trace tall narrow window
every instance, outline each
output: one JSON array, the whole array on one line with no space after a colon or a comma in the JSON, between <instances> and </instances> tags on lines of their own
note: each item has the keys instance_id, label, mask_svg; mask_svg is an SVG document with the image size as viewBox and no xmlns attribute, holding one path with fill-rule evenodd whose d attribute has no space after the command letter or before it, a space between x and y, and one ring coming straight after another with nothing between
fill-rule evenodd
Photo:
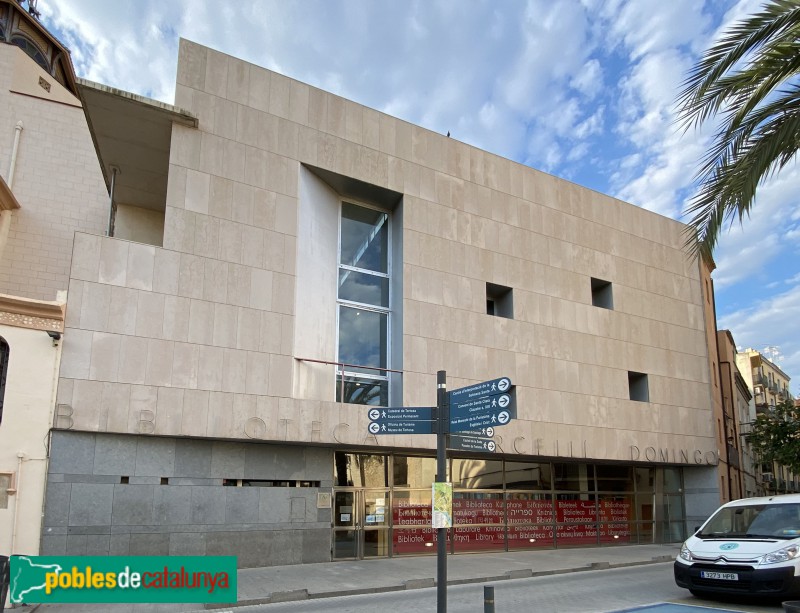
<instances>
[{"instance_id":1,"label":"tall narrow window","mask_svg":"<svg viewBox=\"0 0 800 613\"><path fill-rule=\"evenodd\" d=\"M9 347L6 341L0 336L0 423L2 423L4 398L8 365L10 353Z\"/></svg>"},{"instance_id":2,"label":"tall narrow window","mask_svg":"<svg viewBox=\"0 0 800 613\"><path fill-rule=\"evenodd\" d=\"M343 201L341 211L338 278L338 361L341 365L337 367L337 400L350 403L387 406L388 402L388 372L390 308L389 216L384 212Z\"/></svg>"}]
</instances>

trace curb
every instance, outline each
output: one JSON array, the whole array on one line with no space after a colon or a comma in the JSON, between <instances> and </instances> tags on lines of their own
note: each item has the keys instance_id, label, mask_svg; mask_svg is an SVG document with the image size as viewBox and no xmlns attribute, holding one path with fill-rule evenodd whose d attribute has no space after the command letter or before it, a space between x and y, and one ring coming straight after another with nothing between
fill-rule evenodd
<instances>
[{"instance_id":1,"label":"curb","mask_svg":"<svg viewBox=\"0 0 800 613\"><path fill-rule=\"evenodd\" d=\"M383 593L436 587L435 577L405 580L402 584L368 588L319 592L310 592L306 589L277 592L272 592L268 597L243 600L231 604L211 603L204 605L206 610L228 609L248 606L337 597ZM501 575L488 576L449 580L447 586L481 583L549 576L573 573L624 568L628 567L672 562L675 557L671 555L661 555L648 560L615 563L611 562L594 562L585 566L539 571L528 569L510 570Z\"/></svg>"}]
</instances>

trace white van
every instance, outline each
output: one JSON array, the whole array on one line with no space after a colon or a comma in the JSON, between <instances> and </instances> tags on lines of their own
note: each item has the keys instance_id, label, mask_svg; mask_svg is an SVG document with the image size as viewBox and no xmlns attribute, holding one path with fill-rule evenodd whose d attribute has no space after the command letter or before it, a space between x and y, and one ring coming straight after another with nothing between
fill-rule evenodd
<instances>
[{"instance_id":1,"label":"white van","mask_svg":"<svg viewBox=\"0 0 800 613\"><path fill-rule=\"evenodd\" d=\"M676 584L696 595L731 594L772 596L781 598L800 595L800 494L794 494L736 500L720 507L702 526L696 533L684 542L674 564L674 573Z\"/></svg>"}]
</instances>

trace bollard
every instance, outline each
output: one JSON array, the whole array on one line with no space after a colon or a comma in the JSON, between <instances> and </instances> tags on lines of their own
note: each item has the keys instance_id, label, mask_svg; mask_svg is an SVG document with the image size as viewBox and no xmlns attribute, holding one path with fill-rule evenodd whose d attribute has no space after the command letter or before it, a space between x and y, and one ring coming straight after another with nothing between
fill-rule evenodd
<instances>
[{"instance_id":1,"label":"bollard","mask_svg":"<svg viewBox=\"0 0 800 613\"><path fill-rule=\"evenodd\" d=\"M484 586L484 613L495 613L494 598L494 586Z\"/></svg>"}]
</instances>

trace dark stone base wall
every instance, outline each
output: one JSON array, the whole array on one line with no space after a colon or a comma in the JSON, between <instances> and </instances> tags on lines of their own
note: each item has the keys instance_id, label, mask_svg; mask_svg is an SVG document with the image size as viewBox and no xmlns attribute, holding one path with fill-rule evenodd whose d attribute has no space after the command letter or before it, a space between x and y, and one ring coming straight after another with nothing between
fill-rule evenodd
<instances>
[{"instance_id":1,"label":"dark stone base wall","mask_svg":"<svg viewBox=\"0 0 800 613\"><path fill-rule=\"evenodd\" d=\"M43 524L42 555L236 555L241 568L331 561L331 508L317 508L317 493L331 493L333 450L324 448L124 435L53 431ZM319 481L321 487L235 487L222 485L223 479Z\"/></svg>"}]
</instances>

